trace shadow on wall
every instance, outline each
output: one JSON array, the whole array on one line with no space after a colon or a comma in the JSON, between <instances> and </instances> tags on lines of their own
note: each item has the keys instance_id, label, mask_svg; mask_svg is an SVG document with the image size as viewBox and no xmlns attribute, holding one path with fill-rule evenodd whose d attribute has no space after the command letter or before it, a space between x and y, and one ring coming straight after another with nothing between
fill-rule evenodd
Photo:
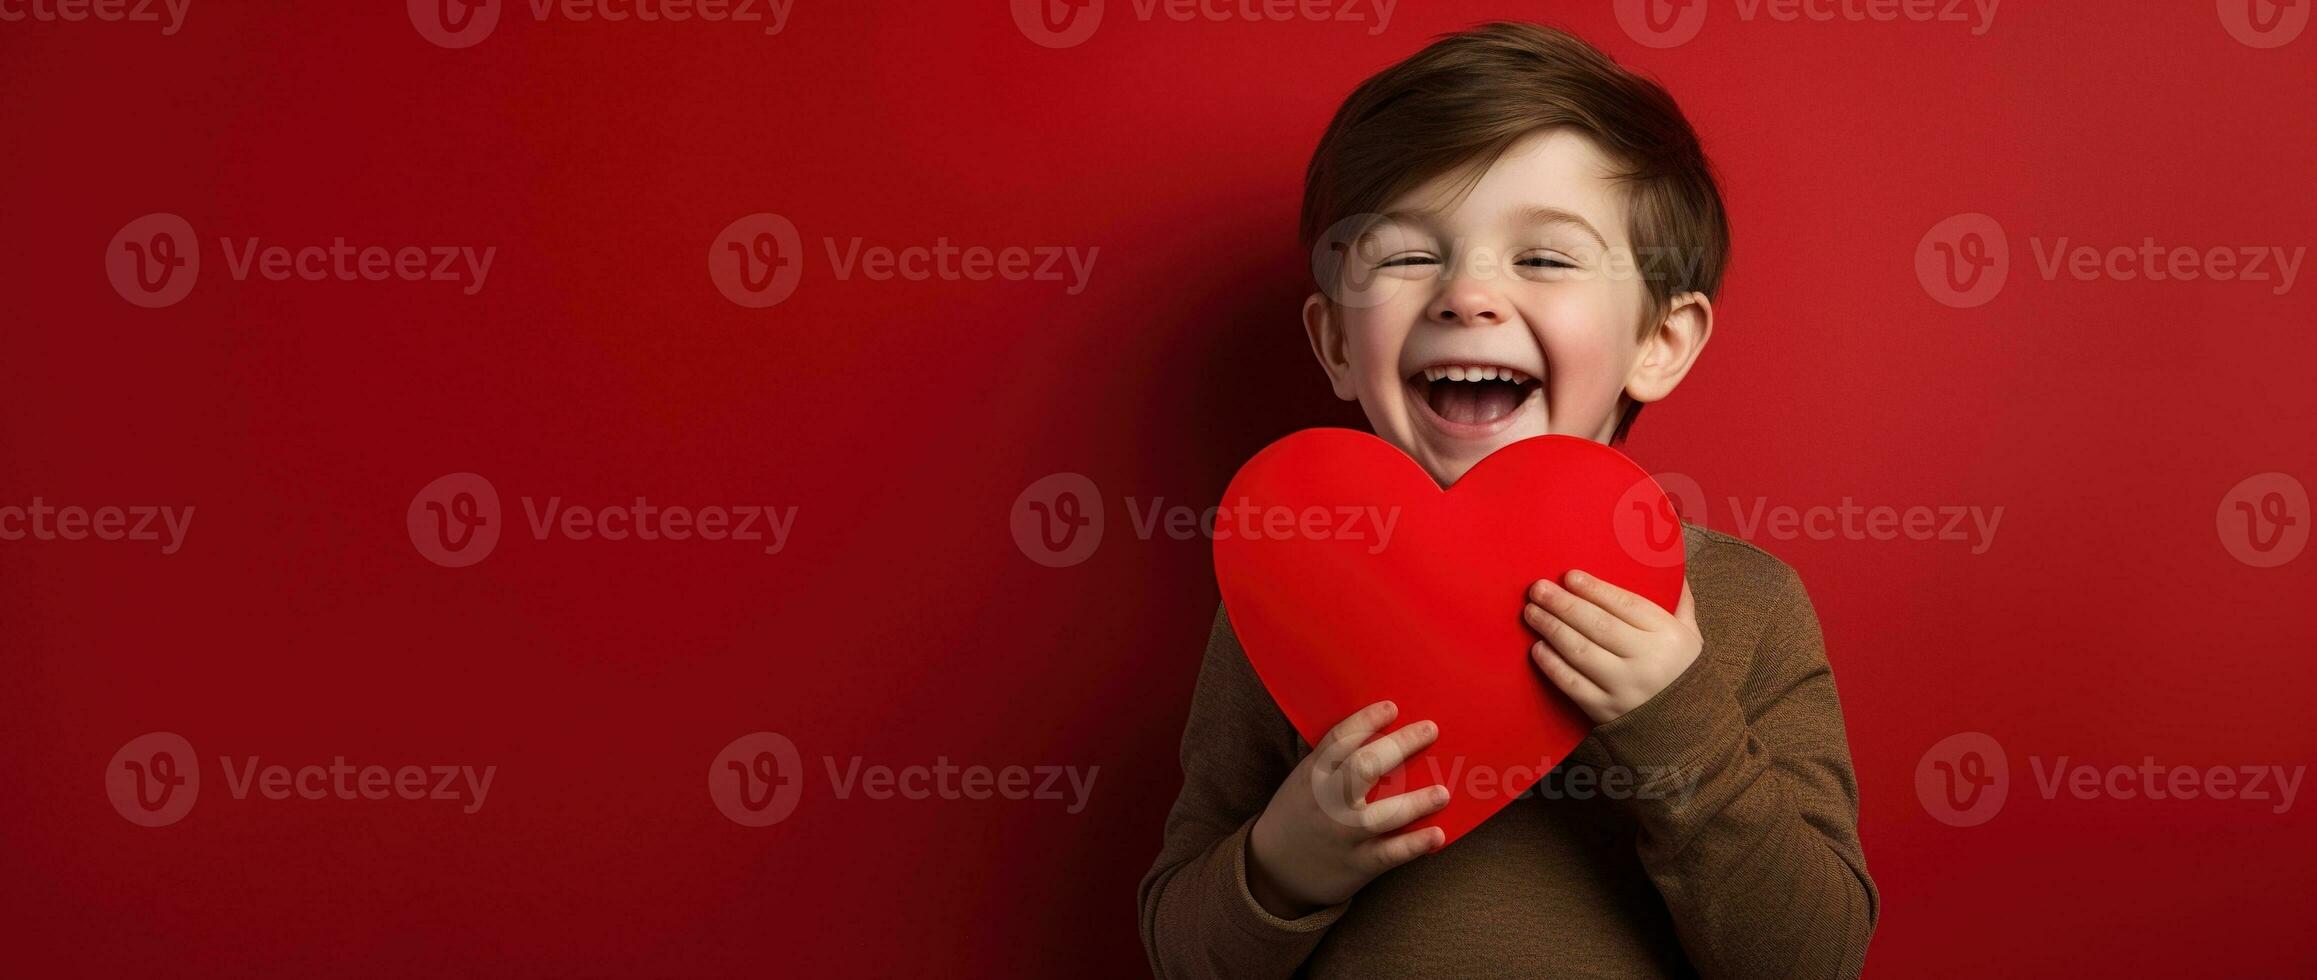
<instances>
[{"instance_id":1,"label":"shadow on wall","mask_svg":"<svg viewBox=\"0 0 2317 980\"><path fill-rule=\"evenodd\" d=\"M1139 449L1114 462L1140 473L1133 481L1145 489L1167 487L1198 508L1218 504L1236 469L1269 443L1303 427L1367 427L1356 403L1336 400L1301 331L1300 309L1312 283L1291 239L1264 261L1219 263L1214 259L1282 238L1278 225L1234 218L1197 237L1199 242L1145 271L1153 281L1190 284L1151 311L1153 328L1170 332L1167 340L1148 346L1148 362L1121 366L1137 385L1125 435ZM1057 859L1036 873L1053 901L1053 927L1081 937L1091 956L1122 964L1143 962L1136 914L1127 910L1160 845L1164 820L1181 783L1176 754L1192 687L1218 598L1208 545L1142 547L1135 569L1114 571L1138 587L1089 602L1076 627L1092 636L1117 635L1119 668L1103 690L1089 692L1055 730L1100 733L1121 771L1146 774L1109 786L1098 819L1069 826L1076 839L1040 841ZM1101 909L1098 927L1090 929L1086 909ZM1118 636L1119 623L1143 624L1128 635ZM1120 534L1128 515L1116 514Z\"/></svg>"},{"instance_id":2,"label":"shadow on wall","mask_svg":"<svg viewBox=\"0 0 2317 980\"><path fill-rule=\"evenodd\" d=\"M1267 444L1301 428L1328 426L1368 429L1357 403L1337 400L1309 346L1301 322L1301 306L1312 290L1310 273L1292 252L1277 261L1245 266L1243 274L1218 282L1191 302L1186 321L1197 325L1178 358L1153 367L1162 389L1188 393L1189 403L1184 406L1192 453L1209 500L1217 499L1238 467Z\"/></svg>"}]
</instances>

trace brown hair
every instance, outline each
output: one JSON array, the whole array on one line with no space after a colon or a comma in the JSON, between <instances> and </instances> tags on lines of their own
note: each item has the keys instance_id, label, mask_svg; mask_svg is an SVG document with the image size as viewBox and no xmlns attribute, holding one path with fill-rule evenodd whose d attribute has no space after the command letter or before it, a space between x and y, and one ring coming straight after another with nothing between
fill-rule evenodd
<instances>
[{"instance_id":1,"label":"brown hair","mask_svg":"<svg viewBox=\"0 0 2317 980\"><path fill-rule=\"evenodd\" d=\"M1622 168L1611 176L1627 188L1634 252L1649 293L1651 312L1642 329L1656 325L1676 295L1693 291L1716 296L1728 257L1730 233L1718 189L1696 134L1671 96L1659 84L1620 66L1592 46L1564 31L1529 24L1494 23L1445 37L1365 81L1345 100L1322 137L1307 169L1300 235L1307 255L1346 218L1381 211L1390 201L1429 180L1462 170L1469 185L1510 146L1529 133L1552 127L1571 127L1593 138ZM1612 441L1624 439L1642 405L1626 403ZM1322 293L1331 296L1332 282L1321 281Z\"/></svg>"}]
</instances>

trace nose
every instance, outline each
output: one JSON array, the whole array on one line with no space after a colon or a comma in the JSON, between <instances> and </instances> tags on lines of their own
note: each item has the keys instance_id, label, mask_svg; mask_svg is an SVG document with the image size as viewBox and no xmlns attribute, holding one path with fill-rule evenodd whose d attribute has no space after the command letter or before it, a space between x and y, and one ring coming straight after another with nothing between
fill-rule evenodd
<instances>
[{"instance_id":1,"label":"nose","mask_svg":"<svg viewBox=\"0 0 2317 980\"><path fill-rule=\"evenodd\" d=\"M1450 324L1477 325L1501 323L1504 319L1502 299L1484 282L1469 275L1455 277L1445 284L1428 311L1428 319Z\"/></svg>"}]
</instances>

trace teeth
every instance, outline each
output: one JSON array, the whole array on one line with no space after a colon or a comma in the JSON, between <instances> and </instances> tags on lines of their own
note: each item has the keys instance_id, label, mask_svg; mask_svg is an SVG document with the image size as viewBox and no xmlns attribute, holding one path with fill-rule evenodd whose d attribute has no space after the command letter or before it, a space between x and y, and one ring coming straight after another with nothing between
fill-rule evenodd
<instances>
[{"instance_id":1,"label":"teeth","mask_svg":"<svg viewBox=\"0 0 2317 980\"><path fill-rule=\"evenodd\" d=\"M1512 369L1493 366L1471 366L1454 365L1428 368L1422 373L1427 382L1446 380L1465 382L1502 381L1524 383L1531 380L1528 376Z\"/></svg>"}]
</instances>

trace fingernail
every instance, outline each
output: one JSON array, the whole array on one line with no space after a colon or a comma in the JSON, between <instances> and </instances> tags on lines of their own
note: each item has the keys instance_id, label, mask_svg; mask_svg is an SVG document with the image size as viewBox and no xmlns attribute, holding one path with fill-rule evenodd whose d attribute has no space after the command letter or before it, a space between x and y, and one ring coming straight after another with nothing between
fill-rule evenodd
<instances>
[{"instance_id":1,"label":"fingernail","mask_svg":"<svg viewBox=\"0 0 2317 980\"><path fill-rule=\"evenodd\" d=\"M1573 585L1580 584L1589 578L1586 573L1580 570L1572 569L1567 574L1566 579Z\"/></svg>"},{"instance_id":2,"label":"fingernail","mask_svg":"<svg viewBox=\"0 0 2317 980\"><path fill-rule=\"evenodd\" d=\"M1434 803L1445 803L1449 798L1450 792L1446 786L1435 786L1432 795Z\"/></svg>"}]
</instances>

